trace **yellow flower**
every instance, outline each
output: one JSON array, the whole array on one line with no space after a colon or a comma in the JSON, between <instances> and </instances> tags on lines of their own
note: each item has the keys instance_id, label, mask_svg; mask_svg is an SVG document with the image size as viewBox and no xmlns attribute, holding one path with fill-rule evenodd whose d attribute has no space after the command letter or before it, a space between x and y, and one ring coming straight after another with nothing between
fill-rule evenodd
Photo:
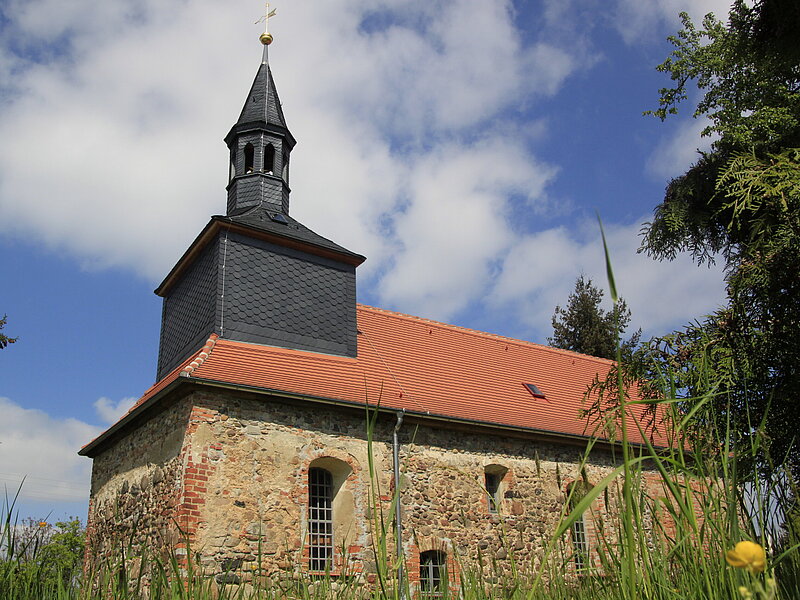
<instances>
[{"instance_id":1,"label":"yellow flower","mask_svg":"<svg viewBox=\"0 0 800 600\"><path fill-rule=\"evenodd\" d=\"M42 528L47 526L49 524L45 521L41 521L40 523L39 521L39 527L41 527Z\"/></svg>"},{"instance_id":2,"label":"yellow flower","mask_svg":"<svg viewBox=\"0 0 800 600\"><path fill-rule=\"evenodd\" d=\"M748 600L752 597L752 593L748 588L744 586L740 586L738 589L740 595L743 599Z\"/></svg>"},{"instance_id":3,"label":"yellow flower","mask_svg":"<svg viewBox=\"0 0 800 600\"><path fill-rule=\"evenodd\" d=\"M760 573L764 571L766 566L766 559L764 547L756 543L748 541L740 541L733 549L728 551L726 555L727 563L734 567L745 569L752 574Z\"/></svg>"}]
</instances>

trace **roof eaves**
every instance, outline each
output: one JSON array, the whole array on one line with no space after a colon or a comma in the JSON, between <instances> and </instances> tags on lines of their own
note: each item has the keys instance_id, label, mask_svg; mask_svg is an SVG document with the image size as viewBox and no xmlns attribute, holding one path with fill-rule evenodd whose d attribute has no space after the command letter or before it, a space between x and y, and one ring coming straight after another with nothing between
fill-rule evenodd
<instances>
[{"instance_id":1,"label":"roof eaves","mask_svg":"<svg viewBox=\"0 0 800 600\"><path fill-rule=\"evenodd\" d=\"M176 279L178 275L191 261L213 237L219 227L218 220L215 216L206 225L175 264L164 279L154 291L155 294L163 297L168 291Z\"/></svg>"},{"instance_id":2,"label":"roof eaves","mask_svg":"<svg viewBox=\"0 0 800 600\"><path fill-rule=\"evenodd\" d=\"M282 235L276 232L262 230L247 224L237 222L227 216L215 215L195 239L159 285L154 291L156 295L164 297L172 286L181 272L190 264L193 259L212 238L220 228L225 227L232 231L239 231L272 242L277 242L284 246L306 251L312 254L327 258L331 258L357 267L367 259L363 256L344 249L339 251L290 236Z\"/></svg>"},{"instance_id":3,"label":"roof eaves","mask_svg":"<svg viewBox=\"0 0 800 600\"><path fill-rule=\"evenodd\" d=\"M190 381L190 378L177 377L166 386L140 404L136 405L120 419L110 427L78 451L79 455L93 458L102 445L122 430L126 429L130 424L152 408L160 403L163 398L171 394L179 387Z\"/></svg>"},{"instance_id":4,"label":"roof eaves","mask_svg":"<svg viewBox=\"0 0 800 600\"><path fill-rule=\"evenodd\" d=\"M219 336L215 333L211 333L203 347L188 358L180 365L146 391L130 410L108 429L79 450L79 455L91 456L90 452L108 439L159 400L182 384L190 380L192 372L200 366L210 355Z\"/></svg>"},{"instance_id":5,"label":"roof eaves","mask_svg":"<svg viewBox=\"0 0 800 600\"><path fill-rule=\"evenodd\" d=\"M287 139L290 151L296 144L296 140L286 126L270 123L262 119L245 122L236 123L231 129L225 137L223 141L228 145L237 134L253 130L262 130L279 136L283 136Z\"/></svg>"},{"instance_id":6,"label":"roof eaves","mask_svg":"<svg viewBox=\"0 0 800 600\"><path fill-rule=\"evenodd\" d=\"M244 232L267 241L278 242L283 246L301 250L326 258L331 258L357 267L367 259L363 256L345 249L338 250L320 245L310 241L272 231L268 231L226 216L214 216L211 220L216 220L225 225L232 231Z\"/></svg>"}]
</instances>

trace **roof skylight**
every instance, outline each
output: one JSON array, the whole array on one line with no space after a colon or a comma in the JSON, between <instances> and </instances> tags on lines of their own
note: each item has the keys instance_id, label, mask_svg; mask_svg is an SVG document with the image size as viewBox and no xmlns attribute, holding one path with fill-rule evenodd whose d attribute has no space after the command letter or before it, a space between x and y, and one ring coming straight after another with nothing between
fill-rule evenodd
<instances>
[{"instance_id":1,"label":"roof skylight","mask_svg":"<svg viewBox=\"0 0 800 600\"><path fill-rule=\"evenodd\" d=\"M523 383L524 387L536 398L546 400L547 398L535 384L531 383Z\"/></svg>"}]
</instances>

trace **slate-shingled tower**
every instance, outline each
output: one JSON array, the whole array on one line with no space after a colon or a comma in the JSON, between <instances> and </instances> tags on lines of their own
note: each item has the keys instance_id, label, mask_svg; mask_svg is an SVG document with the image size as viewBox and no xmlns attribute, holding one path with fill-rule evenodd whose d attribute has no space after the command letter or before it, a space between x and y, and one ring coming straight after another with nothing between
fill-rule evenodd
<instances>
[{"instance_id":1,"label":"slate-shingled tower","mask_svg":"<svg viewBox=\"0 0 800 600\"><path fill-rule=\"evenodd\" d=\"M216 332L219 338L348 356L356 356L356 291L355 268L366 259L322 237L289 216L289 156L296 142L285 120L268 61L266 41L262 61L238 120L224 139L231 152L226 216L214 216L155 291L163 300L157 379L163 378Z\"/></svg>"}]
</instances>

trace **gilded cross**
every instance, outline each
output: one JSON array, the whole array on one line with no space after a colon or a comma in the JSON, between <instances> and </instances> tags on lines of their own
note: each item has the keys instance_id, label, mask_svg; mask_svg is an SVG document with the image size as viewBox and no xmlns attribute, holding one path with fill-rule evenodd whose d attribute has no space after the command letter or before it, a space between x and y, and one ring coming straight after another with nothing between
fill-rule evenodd
<instances>
[{"instance_id":1,"label":"gilded cross","mask_svg":"<svg viewBox=\"0 0 800 600\"><path fill-rule=\"evenodd\" d=\"M268 32L268 23L270 18L276 16L276 9L270 10L270 3L265 1L265 14L259 19L254 23L257 24L263 21L265 24L265 34L269 33Z\"/></svg>"}]
</instances>

